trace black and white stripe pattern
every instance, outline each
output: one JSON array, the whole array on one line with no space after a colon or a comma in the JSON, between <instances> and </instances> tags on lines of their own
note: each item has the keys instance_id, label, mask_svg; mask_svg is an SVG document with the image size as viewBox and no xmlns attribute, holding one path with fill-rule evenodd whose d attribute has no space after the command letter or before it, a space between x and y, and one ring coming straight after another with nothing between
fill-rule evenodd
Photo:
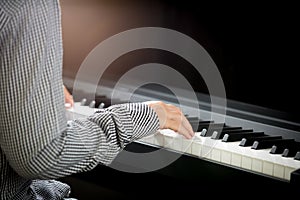
<instances>
[{"instance_id":1,"label":"black and white stripe pattern","mask_svg":"<svg viewBox=\"0 0 300 200\"><path fill-rule=\"evenodd\" d=\"M62 75L62 54L61 21L59 2L55 0L0 0L0 62L1 66L0 77L0 146L0 189L1 199L60 199L68 196L70 190L69 186L53 180L60 177L93 169L98 163L109 165L119 152L129 143L144 136L155 132L159 126L159 121L154 111L145 104L140 103L116 105L100 111L86 119L76 120L67 124L65 116Z\"/></svg>"}]
</instances>

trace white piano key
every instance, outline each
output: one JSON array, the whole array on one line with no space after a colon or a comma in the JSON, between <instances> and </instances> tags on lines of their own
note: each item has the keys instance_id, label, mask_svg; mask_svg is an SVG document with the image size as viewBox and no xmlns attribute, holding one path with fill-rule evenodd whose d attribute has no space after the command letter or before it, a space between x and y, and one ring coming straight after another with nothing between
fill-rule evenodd
<instances>
[{"instance_id":1,"label":"white piano key","mask_svg":"<svg viewBox=\"0 0 300 200\"><path fill-rule=\"evenodd\" d=\"M154 139L154 135L150 135L146 136L140 139L141 141L151 144L153 144Z\"/></svg>"},{"instance_id":2,"label":"white piano key","mask_svg":"<svg viewBox=\"0 0 300 200\"><path fill-rule=\"evenodd\" d=\"M183 152L191 154L192 152L192 147L191 149L192 144L192 140L190 140L183 138L182 141L182 150Z\"/></svg>"},{"instance_id":3,"label":"white piano key","mask_svg":"<svg viewBox=\"0 0 300 200\"><path fill-rule=\"evenodd\" d=\"M252 161L252 170L258 172L262 173L263 171L263 161L258 159L255 159L255 157Z\"/></svg>"},{"instance_id":4,"label":"white piano key","mask_svg":"<svg viewBox=\"0 0 300 200\"><path fill-rule=\"evenodd\" d=\"M242 160L241 167L247 169L251 170L252 166L252 158L247 156L242 156Z\"/></svg>"},{"instance_id":5,"label":"white piano key","mask_svg":"<svg viewBox=\"0 0 300 200\"><path fill-rule=\"evenodd\" d=\"M163 146L167 148L173 149L173 145L174 139L173 137L166 135L168 136L164 135L164 139Z\"/></svg>"},{"instance_id":6,"label":"white piano key","mask_svg":"<svg viewBox=\"0 0 300 200\"><path fill-rule=\"evenodd\" d=\"M266 161L264 161L263 164L263 173L269 175L273 175L273 167L274 167L273 163Z\"/></svg>"},{"instance_id":7,"label":"white piano key","mask_svg":"<svg viewBox=\"0 0 300 200\"><path fill-rule=\"evenodd\" d=\"M87 107L89 106L81 106L81 103L79 102L75 102L73 108L68 109L66 113L67 119L68 120L72 120L82 118L86 118L86 117L91 115L95 113L98 109Z\"/></svg>"},{"instance_id":8,"label":"white piano key","mask_svg":"<svg viewBox=\"0 0 300 200\"><path fill-rule=\"evenodd\" d=\"M163 148L164 142L164 136L159 132L158 132L154 134L153 140L153 144L155 145L162 146Z\"/></svg>"},{"instance_id":9,"label":"white piano key","mask_svg":"<svg viewBox=\"0 0 300 200\"><path fill-rule=\"evenodd\" d=\"M175 137L173 143L173 149L180 152L183 152L182 143L182 138L180 137Z\"/></svg>"},{"instance_id":10,"label":"white piano key","mask_svg":"<svg viewBox=\"0 0 300 200\"><path fill-rule=\"evenodd\" d=\"M289 180L292 172L296 169L291 167L286 166L285 168L284 179L285 179Z\"/></svg>"},{"instance_id":11,"label":"white piano key","mask_svg":"<svg viewBox=\"0 0 300 200\"><path fill-rule=\"evenodd\" d=\"M275 164L274 163L274 167L273 176L276 177L284 179L285 175L284 169L285 167L281 165Z\"/></svg>"},{"instance_id":12,"label":"white piano key","mask_svg":"<svg viewBox=\"0 0 300 200\"><path fill-rule=\"evenodd\" d=\"M199 157L201 156L201 152L202 144L201 145L200 141L196 141L192 143L192 150L191 154L196 156Z\"/></svg>"},{"instance_id":13,"label":"white piano key","mask_svg":"<svg viewBox=\"0 0 300 200\"><path fill-rule=\"evenodd\" d=\"M241 167L242 160L242 156L240 154L232 153L231 158L231 165L239 167Z\"/></svg>"},{"instance_id":14,"label":"white piano key","mask_svg":"<svg viewBox=\"0 0 300 200\"><path fill-rule=\"evenodd\" d=\"M213 148L211 152L211 159L216 161L221 162L221 150L214 148Z\"/></svg>"},{"instance_id":15,"label":"white piano key","mask_svg":"<svg viewBox=\"0 0 300 200\"><path fill-rule=\"evenodd\" d=\"M175 132L169 129L164 129L159 131L160 133L163 137L163 147L164 147L168 148L173 149L174 138L178 136L179 135Z\"/></svg>"},{"instance_id":16,"label":"white piano key","mask_svg":"<svg viewBox=\"0 0 300 200\"><path fill-rule=\"evenodd\" d=\"M201 153L201 157L208 158L206 159L211 159L211 155L212 147L211 146L203 145L201 151L202 149Z\"/></svg>"},{"instance_id":17,"label":"white piano key","mask_svg":"<svg viewBox=\"0 0 300 200\"><path fill-rule=\"evenodd\" d=\"M228 164L232 163L231 162L231 152L224 150L225 151L221 151L221 162Z\"/></svg>"},{"instance_id":18,"label":"white piano key","mask_svg":"<svg viewBox=\"0 0 300 200\"><path fill-rule=\"evenodd\" d=\"M221 162L235 166L240 167L254 171L281 178L288 179L291 172L297 168L290 167L285 170L284 166L288 166L292 162L292 166L300 164L296 161L290 158L284 158L279 155L274 155L269 153L269 149L259 150L254 150L249 147L242 147L238 146L239 142L225 143L218 140L213 140L206 137L202 137L201 140L196 141L192 141L181 138L186 144L183 146L182 151L185 149L189 149L188 152L194 155ZM176 134L172 134L172 130L168 130L167 134L162 134L165 136L171 141L171 137L174 137L172 142L173 146L169 146L176 150L180 150L180 138ZM177 147L174 146L174 140L177 144ZM166 145L166 141L163 143Z\"/></svg>"}]
</instances>

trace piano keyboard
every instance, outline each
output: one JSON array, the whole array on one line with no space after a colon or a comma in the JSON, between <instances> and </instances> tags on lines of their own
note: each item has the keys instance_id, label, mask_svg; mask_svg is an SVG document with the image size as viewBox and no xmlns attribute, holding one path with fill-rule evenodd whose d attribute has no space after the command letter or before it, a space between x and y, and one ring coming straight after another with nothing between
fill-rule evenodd
<instances>
[{"instance_id":1,"label":"piano keyboard","mask_svg":"<svg viewBox=\"0 0 300 200\"><path fill-rule=\"evenodd\" d=\"M201 159L205 159L257 173L287 181L291 181L291 175L295 170L300 169L300 146L298 142L290 138L284 138L280 135L276 135L276 129L278 133L278 128L268 126L266 127L259 123L238 119L228 116L225 123L220 123L206 119L200 119L191 115L193 109L186 107L182 111L189 114L186 116L194 128L196 134L193 139L189 140L169 129L160 130L154 134L143 138L134 142L142 144L154 146L194 157ZM102 109L111 105L105 96L97 96L96 101L84 99L75 103L74 107L67 110L67 118L70 120L88 116L94 113L98 109ZM271 136L265 133L266 130L275 130ZM249 128L255 123L255 129ZM285 130L279 128L279 132ZM115 102L124 103L118 100ZM260 131L257 127L262 128ZM207 128L210 124L210 129Z\"/></svg>"}]
</instances>

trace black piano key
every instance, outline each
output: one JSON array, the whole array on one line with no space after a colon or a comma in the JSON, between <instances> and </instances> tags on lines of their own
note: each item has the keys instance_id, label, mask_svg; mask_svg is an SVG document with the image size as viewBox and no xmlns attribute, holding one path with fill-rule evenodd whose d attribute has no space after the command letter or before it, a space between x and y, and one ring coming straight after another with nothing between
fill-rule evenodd
<instances>
[{"instance_id":1,"label":"black piano key","mask_svg":"<svg viewBox=\"0 0 300 200\"><path fill-rule=\"evenodd\" d=\"M248 132L253 132L253 130L251 129L245 129L239 130L241 129L237 129L233 130L229 130L219 131L214 131L211 137L211 139L221 139L223 138L225 134L229 133L233 133L233 132L237 133Z\"/></svg>"},{"instance_id":2,"label":"black piano key","mask_svg":"<svg viewBox=\"0 0 300 200\"><path fill-rule=\"evenodd\" d=\"M188 120L191 124L195 124L196 125L201 124L214 123L214 121L208 120L203 120L197 119L199 120L194 119L196 120L190 119L192 120Z\"/></svg>"},{"instance_id":3,"label":"black piano key","mask_svg":"<svg viewBox=\"0 0 300 200\"><path fill-rule=\"evenodd\" d=\"M104 95L97 95L94 100L96 101L95 107L96 107L98 108L100 104L104 105L101 107L105 108L110 106L111 104L112 106L112 99L111 99Z\"/></svg>"},{"instance_id":4,"label":"black piano key","mask_svg":"<svg viewBox=\"0 0 300 200\"><path fill-rule=\"evenodd\" d=\"M97 95L96 96L93 94L86 92L82 91L78 91L74 94L73 98L75 102L81 101L82 99L86 99L86 103L85 106L89 106L89 105L94 99L96 102L96 99L95 99Z\"/></svg>"},{"instance_id":5,"label":"black piano key","mask_svg":"<svg viewBox=\"0 0 300 200\"><path fill-rule=\"evenodd\" d=\"M206 120L202 120L198 121L199 126L200 125L205 124L214 124L215 122L214 121Z\"/></svg>"},{"instance_id":6,"label":"black piano key","mask_svg":"<svg viewBox=\"0 0 300 200\"><path fill-rule=\"evenodd\" d=\"M243 128L241 127L232 127L226 126L222 128L212 128L205 131L202 131L200 135L200 136L207 137L211 137L213 135L214 131L221 131L236 130L240 130Z\"/></svg>"},{"instance_id":7,"label":"black piano key","mask_svg":"<svg viewBox=\"0 0 300 200\"><path fill-rule=\"evenodd\" d=\"M286 145L273 145L271 148L270 153L273 154L283 154L284 150L286 149Z\"/></svg>"},{"instance_id":8,"label":"black piano key","mask_svg":"<svg viewBox=\"0 0 300 200\"><path fill-rule=\"evenodd\" d=\"M295 156L298 151L298 149L291 148L288 148L284 149L284 150L282 154L283 157L295 157Z\"/></svg>"},{"instance_id":9,"label":"black piano key","mask_svg":"<svg viewBox=\"0 0 300 200\"><path fill-rule=\"evenodd\" d=\"M283 157L295 157L296 154L299 150L300 152L300 142L295 142L293 143L286 148L284 150L282 154Z\"/></svg>"},{"instance_id":10,"label":"black piano key","mask_svg":"<svg viewBox=\"0 0 300 200\"><path fill-rule=\"evenodd\" d=\"M230 142L241 141L243 138L247 138L261 136L265 136L264 132L243 132L241 133L229 133L225 134L223 138L222 139L223 142Z\"/></svg>"},{"instance_id":11,"label":"black piano key","mask_svg":"<svg viewBox=\"0 0 300 200\"><path fill-rule=\"evenodd\" d=\"M208 124L198 124L201 126L198 126L198 132L203 131L203 129L205 133L211 130L212 129L221 129L227 126L223 123L210 123ZM205 135L207 135L206 133Z\"/></svg>"},{"instance_id":12,"label":"black piano key","mask_svg":"<svg viewBox=\"0 0 300 200\"><path fill-rule=\"evenodd\" d=\"M101 103L103 103L103 108L107 108L113 105L125 103L126 102L124 102L119 99L107 99L109 98L101 100Z\"/></svg>"},{"instance_id":13,"label":"black piano key","mask_svg":"<svg viewBox=\"0 0 300 200\"><path fill-rule=\"evenodd\" d=\"M252 144L251 148L256 150L261 149L266 149L270 148L274 145L281 145L289 143L291 143L295 140L291 139L276 139L272 140L268 140L254 141L253 146Z\"/></svg>"},{"instance_id":14,"label":"black piano key","mask_svg":"<svg viewBox=\"0 0 300 200\"><path fill-rule=\"evenodd\" d=\"M85 99L84 97L80 102L81 107L82 106L85 106L87 101L86 97Z\"/></svg>"},{"instance_id":15,"label":"black piano key","mask_svg":"<svg viewBox=\"0 0 300 200\"><path fill-rule=\"evenodd\" d=\"M247 147L248 146L252 146L255 141L268 140L278 139L282 139L282 136L270 136L266 135L268 136L261 136L255 137L243 138L240 143L239 146Z\"/></svg>"},{"instance_id":16,"label":"black piano key","mask_svg":"<svg viewBox=\"0 0 300 200\"><path fill-rule=\"evenodd\" d=\"M208 127L212 127L210 128L217 127L223 127L226 125L223 123L215 123L211 121L201 121L197 123L191 123L192 126L194 131L196 132L200 132L204 129L208 129Z\"/></svg>"},{"instance_id":17,"label":"black piano key","mask_svg":"<svg viewBox=\"0 0 300 200\"><path fill-rule=\"evenodd\" d=\"M222 123L210 123L208 124L198 124L201 126L198 126L197 131L197 132L201 132L203 135L205 132L205 135L207 135L206 132L211 129L213 129L223 127L226 125Z\"/></svg>"},{"instance_id":18,"label":"black piano key","mask_svg":"<svg viewBox=\"0 0 300 200\"><path fill-rule=\"evenodd\" d=\"M96 104L95 100L92 100L89 105L90 108L95 108L95 104Z\"/></svg>"},{"instance_id":19,"label":"black piano key","mask_svg":"<svg viewBox=\"0 0 300 200\"><path fill-rule=\"evenodd\" d=\"M207 126L212 123L214 123L214 121L202 121L198 120L192 121L192 120L188 122L191 124L191 125L194 131L195 132L199 132L199 129L202 127L198 125L203 125Z\"/></svg>"},{"instance_id":20,"label":"black piano key","mask_svg":"<svg viewBox=\"0 0 300 200\"><path fill-rule=\"evenodd\" d=\"M297 147L298 144L299 148L298 148L300 151L300 146L298 142L294 141L295 142L283 144L279 144L273 145L270 151L271 154L282 154L283 157L285 151L287 155L290 148L291 149ZM295 148L294 153L292 156L284 156L287 157L294 157L296 153L296 149Z\"/></svg>"},{"instance_id":21,"label":"black piano key","mask_svg":"<svg viewBox=\"0 0 300 200\"><path fill-rule=\"evenodd\" d=\"M76 93L71 95L73 95L73 98L76 103L77 102L81 101L81 100L90 96L89 93L85 92L80 90L81 91L76 91ZM92 99L86 99L90 101Z\"/></svg>"},{"instance_id":22,"label":"black piano key","mask_svg":"<svg viewBox=\"0 0 300 200\"><path fill-rule=\"evenodd\" d=\"M194 132L199 132L198 128L199 126L199 124L202 124L200 123L205 124L213 123L213 121L204 121L203 123L199 121L200 120L194 120L196 121L191 120L189 121L192 127Z\"/></svg>"},{"instance_id":23,"label":"black piano key","mask_svg":"<svg viewBox=\"0 0 300 200\"><path fill-rule=\"evenodd\" d=\"M185 115L185 116L190 123L193 122L198 122L201 120L197 117L190 117L187 115Z\"/></svg>"},{"instance_id":24,"label":"black piano key","mask_svg":"<svg viewBox=\"0 0 300 200\"><path fill-rule=\"evenodd\" d=\"M101 103L97 104L97 108L102 109L106 106L105 105L102 101Z\"/></svg>"},{"instance_id":25,"label":"black piano key","mask_svg":"<svg viewBox=\"0 0 300 200\"><path fill-rule=\"evenodd\" d=\"M108 98L104 95L97 95L94 97L89 93L83 92L79 92L81 93L76 93L76 98L74 98L74 101L80 101L82 106L88 106L94 108L98 108L98 106L102 103L100 102L104 102L107 104L105 105L110 105L111 99Z\"/></svg>"},{"instance_id":26,"label":"black piano key","mask_svg":"<svg viewBox=\"0 0 300 200\"><path fill-rule=\"evenodd\" d=\"M300 160L300 151L298 151L295 156L294 159L296 160Z\"/></svg>"},{"instance_id":27,"label":"black piano key","mask_svg":"<svg viewBox=\"0 0 300 200\"><path fill-rule=\"evenodd\" d=\"M184 115L187 119L189 122L215 122L212 120L204 120L198 117L194 116L189 116L188 114L184 114Z\"/></svg>"},{"instance_id":28,"label":"black piano key","mask_svg":"<svg viewBox=\"0 0 300 200\"><path fill-rule=\"evenodd\" d=\"M100 103L101 103L103 99L107 99L108 98L104 95L96 95L94 101L95 99L96 103L95 106L98 107Z\"/></svg>"},{"instance_id":29,"label":"black piano key","mask_svg":"<svg viewBox=\"0 0 300 200\"><path fill-rule=\"evenodd\" d=\"M230 131L231 130L242 130L242 127L233 127L225 125L222 127L213 127L208 130L207 129L207 134L211 136L212 136L214 132Z\"/></svg>"}]
</instances>

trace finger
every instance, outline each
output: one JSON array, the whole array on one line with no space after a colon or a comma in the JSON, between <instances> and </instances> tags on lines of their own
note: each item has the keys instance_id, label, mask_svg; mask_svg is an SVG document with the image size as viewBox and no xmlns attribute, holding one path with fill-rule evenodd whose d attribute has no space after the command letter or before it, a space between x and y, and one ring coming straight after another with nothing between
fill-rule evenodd
<instances>
[{"instance_id":1,"label":"finger","mask_svg":"<svg viewBox=\"0 0 300 200\"><path fill-rule=\"evenodd\" d=\"M72 96L71 95L67 95L65 98L65 102L70 104L72 107L74 105L74 101Z\"/></svg>"},{"instance_id":2,"label":"finger","mask_svg":"<svg viewBox=\"0 0 300 200\"><path fill-rule=\"evenodd\" d=\"M74 104L73 96L69 93L69 92L65 86L64 85L64 90L65 102L67 105L71 105L72 108Z\"/></svg>"},{"instance_id":3,"label":"finger","mask_svg":"<svg viewBox=\"0 0 300 200\"><path fill-rule=\"evenodd\" d=\"M177 119L189 133L192 137L194 136L194 132L193 129L191 125L187 119L179 108L173 105L169 104L168 107L172 114L172 116L176 118L177 115L178 118Z\"/></svg>"},{"instance_id":4,"label":"finger","mask_svg":"<svg viewBox=\"0 0 300 200\"><path fill-rule=\"evenodd\" d=\"M179 132L177 133L184 136L184 137L189 139L192 138L193 135L190 132L188 124L189 126L189 124L185 122L184 123L184 118L182 114L178 114L178 109L177 111L173 111L172 118L168 120L167 128L171 129L177 132ZM186 125L184 124L186 123Z\"/></svg>"},{"instance_id":5,"label":"finger","mask_svg":"<svg viewBox=\"0 0 300 200\"><path fill-rule=\"evenodd\" d=\"M191 125L187 119L183 114L182 117L182 123L184 127L188 132L191 136L192 137L193 137L195 133Z\"/></svg>"},{"instance_id":6,"label":"finger","mask_svg":"<svg viewBox=\"0 0 300 200\"><path fill-rule=\"evenodd\" d=\"M179 131L177 131L181 133L180 134L184 135L186 138L191 139L194 135L194 131L193 131L191 126L187 120L184 116L185 115L181 115L179 119L176 119L179 121L176 123L179 123Z\"/></svg>"},{"instance_id":7,"label":"finger","mask_svg":"<svg viewBox=\"0 0 300 200\"><path fill-rule=\"evenodd\" d=\"M72 108L71 104L69 103L65 103L65 108L68 109Z\"/></svg>"},{"instance_id":8,"label":"finger","mask_svg":"<svg viewBox=\"0 0 300 200\"><path fill-rule=\"evenodd\" d=\"M192 137L188 129L182 124L181 123L178 131L178 133L184 136L185 138L189 139L193 138Z\"/></svg>"}]
</instances>

